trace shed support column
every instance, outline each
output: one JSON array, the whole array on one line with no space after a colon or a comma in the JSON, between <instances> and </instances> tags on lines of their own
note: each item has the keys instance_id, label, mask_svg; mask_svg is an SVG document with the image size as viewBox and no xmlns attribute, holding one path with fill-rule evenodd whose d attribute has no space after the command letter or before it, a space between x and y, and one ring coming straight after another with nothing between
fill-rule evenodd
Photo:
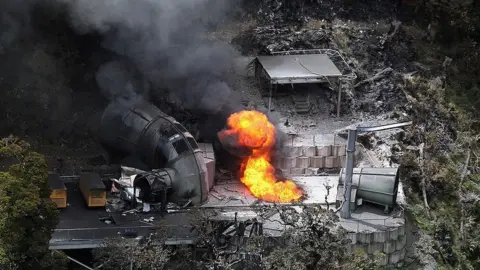
<instances>
[{"instance_id":1,"label":"shed support column","mask_svg":"<svg viewBox=\"0 0 480 270\"><path fill-rule=\"evenodd\" d=\"M273 87L271 82L270 81L269 88L269 96L268 109L268 113L269 115L271 111L271 107L272 93L272 89Z\"/></svg>"},{"instance_id":2,"label":"shed support column","mask_svg":"<svg viewBox=\"0 0 480 270\"><path fill-rule=\"evenodd\" d=\"M340 116L340 112L341 100L341 79L338 79L337 88L338 86L338 92L337 109L337 118L341 117Z\"/></svg>"}]
</instances>

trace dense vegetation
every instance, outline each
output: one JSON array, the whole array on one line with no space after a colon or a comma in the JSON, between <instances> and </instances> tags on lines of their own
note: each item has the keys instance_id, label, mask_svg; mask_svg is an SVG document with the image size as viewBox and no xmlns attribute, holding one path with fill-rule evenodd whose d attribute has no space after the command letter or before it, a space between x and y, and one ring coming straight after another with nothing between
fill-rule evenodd
<instances>
[{"instance_id":1,"label":"dense vegetation","mask_svg":"<svg viewBox=\"0 0 480 270\"><path fill-rule=\"evenodd\" d=\"M239 235L223 236L216 231L222 226L222 222L212 222L214 213L205 210L191 211L190 216L190 227L198 233L195 249L190 247L169 248L157 244L165 241L165 230L160 223L154 235L146 239L137 246L128 246L129 240L114 238L106 241L104 248L95 251L95 258L98 265L102 265L102 269L128 269L131 264L140 269L150 270L159 269L212 269L225 270L242 269L259 270L263 269L278 270L288 269L295 270L343 269L370 270L381 269L380 262L381 254L372 258L359 251L353 256L347 253L345 231L338 224L339 217L332 211L318 206L305 206L301 210L288 207L279 207L273 209L266 207L258 210L263 213L273 210L280 212L280 218L278 222L288 228L280 237L271 238L254 234L249 238ZM241 227L242 223L237 223L236 227ZM196 249L196 261L193 253Z\"/></svg>"},{"instance_id":2,"label":"dense vegetation","mask_svg":"<svg viewBox=\"0 0 480 270\"><path fill-rule=\"evenodd\" d=\"M480 225L480 183L478 158L480 138L480 119L478 113L480 106L480 50L479 46L480 28L480 10L478 1L425 1L422 6L416 6L416 14L426 14L424 18L416 18L407 26L407 30L414 41L414 47L418 56L418 61L434 67L406 79L405 89L413 106L410 114L414 119L416 125L409 131L404 141L406 145L412 144L418 147L414 152L407 152L401 161L407 173L406 180L411 207L411 217L427 235L423 235L420 242L423 247L432 246L423 252L435 256L438 263L446 268L463 269L480 269L480 243L478 233Z\"/></svg>"},{"instance_id":3,"label":"dense vegetation","mask_svg":"<svg viewBox=\"0 0 480 270\"><path fill-rule=\"evenodd\" d=\"M65 261L51 253L48 248L50 236L58 221L58 215L55 205L49 200L50 190L47 180L48 173L46 161L41 154L31 151L29 145L25 142L13 137L9 137L0 140L0 160L8 159L13 164L5 171L0 173L0 268L5 270L26 269L64 269Z\"/></svg>"}]
</instances>

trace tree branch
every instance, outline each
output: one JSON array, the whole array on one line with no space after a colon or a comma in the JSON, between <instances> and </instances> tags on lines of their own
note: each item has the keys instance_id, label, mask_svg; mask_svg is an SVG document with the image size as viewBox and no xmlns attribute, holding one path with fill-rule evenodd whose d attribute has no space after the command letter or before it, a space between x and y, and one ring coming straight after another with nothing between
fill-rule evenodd
<instances>
[{"instance_id":1,"label":"tree branch","mask_svg":"<svg viewBox=\"0 0 480 270\"><path fill-rule=\"evenodd\" d=\"M461 173L460 180L458 187L458 191L457 189L460 205L461 210L460 227L460 237L463 241L464 239L464 222L465 216L464 218L465 212L464 205L462 199L462 186L468 170L468 165L470 161L471 156L471 152L470 148L467 152L466 159Z\"/></svg>"},{"instance_id":2,"label":"tree branch","mask_svg":"<svg viewBox=\"0 0 480 270\"><path fill-rule=\"evenodd\" d=\"M393 69L389 67L375 74L374 76L367 79L363 80L358 83L354 85L354 88L357 88L363 85L383 78L387 75L393 71Z\"/></svg>"},{"instance_id":3,"label":"tree branch","mask_svg":"<svg viewBox=\"0 0 480 270\"><path fill-rule=\"evenodd\" d=\"M427 177L425 173L424 166L424 143L423 143L419 145L420 154L419 161L422 174L421 181L422 193L424 204L424 208L425 206L427 216L430 217L430 209L427 198L426 191L426 182L425 178Z\"/></svg>"}]
</instances>

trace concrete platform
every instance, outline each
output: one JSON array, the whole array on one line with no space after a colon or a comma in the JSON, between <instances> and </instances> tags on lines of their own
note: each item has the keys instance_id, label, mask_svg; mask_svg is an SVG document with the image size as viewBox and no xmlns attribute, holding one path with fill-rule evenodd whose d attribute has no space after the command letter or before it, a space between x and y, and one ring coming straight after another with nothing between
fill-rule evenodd
<instances>
[{"instance_id":1,"label":"concrete platform","mask_svg":"<svg viewBox=\"0 0 480 270\"><path fill-rule=\"evenodd\" d=\"M206 208L239 208L257 205L272 205L262 201L253 196L247 188L238 180L232 180L232 181L217 183L212 189L207 202L201 207ZM327 200L329 204L335 204L338 179L338 175L333 175L329 176L315 176L293 177L292 180L305 190L306 199L298 203L309 204L326 204L325 197L327 193L326 185L331 187ZM298 204L285 203L281 205L296 205Z\"/></svg>"},{"instance_id":2,"label":"concrete platform","mask_svg":"<svg viewBox=\"0 0 480 270\"><path fill-rule=\"evenodd\" d=\"M167 244L175 245L182 244L192 244L195 240L195 232L191 231L190 216L187 209L180 211L171 211L163 217L159 214L149 213L122 214L121 212L111 213L107 212L105 208L87 208L76 182L66 183L68 191L68 207L61 210L60 221L52 236L50 243L50 249L73 249L98 248L103 244L105 238L124 236L128 233L133 231L132 243L149 234L159 227L166 231L168 237ZM405 245L405 231L403 214L400 208L396 209L391 213L385 214L382 207L371 205L363 205L358 207L349 220L340 219L341 226L349 232L348 236L352 242L347 249L354 250L361 247L368 253L379 251L388 254L387 263L393 263L402 260L402 256ZM267 206L273 204L264 202L252 196L246 187L235 179L229 181L217 182L212 189L208 201L201 207L207 210L212 211L217 214L211 219L237 221L257 219L263 223L263 233L274 237L280 236L285 229L281 222L280 216L274 209L269 213L261 213L257 211L255 206ZM335 207L338 178L337 174L328 176L312 176L292 177L294 181L305 190L306 198L301 204L308 205L326 205L325 196L330 207ZM99 219L108 216L114 217L116 224L107 224ZM143 219L154 218L154 222L145 222ZM283 205L299 206L299 204L287 203ZM250 226L246 226L246 232L250 232ZM331 187L327 195L327 186Z\"/></svg>"},{"instance_id":3,"label":"concrete platform","mask_svg":"<svg viewBox=\"0 0 480 270\"><path fill-rule=\"evenodd\" d=\"M120 213L108 213L104 207L100 208L88 208L84 200L78 187L78 183L66 183L68 192L67 196L68 206L60 211L60 221L52 235L50 242L50 249L74 249L97 248L102 244L105 238L120 236L133 231L136 237L142 237L147 235L153 231L160 221L167 232L170 242L193 242L195 234L190 232L188 214L180 212L169 214L162 217L158 214L146 213L148 214L136 213L131 213L123 215ZM108 216L114 218L117 224L107 224L99 219ZM154 222L145 222L144 219L154 217Z\"/></svg>"}]
</instances>

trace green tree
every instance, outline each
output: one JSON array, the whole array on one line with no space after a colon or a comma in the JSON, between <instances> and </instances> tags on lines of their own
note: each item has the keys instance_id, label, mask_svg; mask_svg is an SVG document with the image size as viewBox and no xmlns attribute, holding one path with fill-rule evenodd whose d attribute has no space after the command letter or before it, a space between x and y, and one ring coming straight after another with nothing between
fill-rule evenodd
<instances>
[{"instance_id":1,"label":"green tree","mask_svg":"<svg viewBox=\"0 0 480 270\"><path fill-rule=\"evenodd\" d=\"M366 270L378 270L386 268L384 267L383 267L381 263L385 258L385 254L381 253L376 253L373 257L373 258L367 255L363 250L359 249L357 249L353 255L347 262L343 267L343 269Z\"/></svg>"},{"instance_id":2,"label":"green tree","mask_svg":"<svg viewBox=\"0 0 480 270\"><path fill-rule=\"evenodd\" d=\"M341 267L347 257L346 245L350 242L345 237L345 233L338 223L339 218L334 212L318 206L304 206L300 209L296 209L291 207L283 207L279 209L280 217L282 222L287 228L280 239L281 245L277 245L262 259L266 269L281 269L304 270L327 269L337 269Z\"/></svg>"},{"instance_id":3,"label":"green tree","mask_svg":"<svg viewBox=\"0 0 480 270\"><path fill-rule=\"evenodd\" d=\"M46 161L41 154L31 151L29 144L14 137L10 137L0 140L0 159L13 165L9 166L8 171L0 172L0 268L8 270L26 269L64 269L66 261L49 251L48 246L52 231L58 223L58 212L55 206L49 199L50 190L48 184L48 170Z\"/></svg>"},{"instance_id":4,"label":"green tree","mask_svg":"<svg viewBox=\"0 0 480 270\"><path fill-rule=\"evenodd\" d=\"M174 253L162 244L166 239L165 231L161 229L163 225L159 225L155 233L150 234L137 243L135 239L119 237L110 238L105 240L101 248L93 250L93 253L97 268L101 265L102 269L120 270L127 269L133 269L156 270L166 269L167 264Z\"/></svg>"}]
</instances>

